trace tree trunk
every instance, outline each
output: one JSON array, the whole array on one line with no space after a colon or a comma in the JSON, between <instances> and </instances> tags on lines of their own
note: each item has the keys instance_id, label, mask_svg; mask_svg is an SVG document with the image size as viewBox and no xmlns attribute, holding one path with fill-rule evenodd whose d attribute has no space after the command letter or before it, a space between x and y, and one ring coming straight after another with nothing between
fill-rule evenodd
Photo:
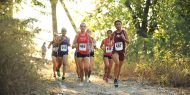
<instances>
[{"instance_id":1,"label":"tree trunk","mask_svg":"<svg viewBox=\"0 0 190 95\"><path fill-rule=\"evenodd\" d=\"M58 33L57 28L57 18L56 11L57 1L59 0L50 0L52 12L52 27L53 35Z\"/></svg>"},{"instance_id":2,"label":"tree trunk","mask_svg":"<svg viewBox=\"0 0 190 95\"><path fill-rule=\"evenodd\" d=\"M64 0L60 0L61 3L67 15L67 16L69 19L71 23L73 28L74 28L75 32L77 32L77 28L68 10L64 3Z\"/></svg>"},{"instance_id":3,"label":"tree trunk","mask_svg":"<svg viewBox=\"0 0 190 95\"><path fill-rule=\"evenodd\" d=\"M147 20L149 16L148 16L150 5L151 7L151 3L150 0L146 0L145 7L144 8L142 7L144 11L143 12L142 14L144 15L141 17L138 16L136 11L134 10L133 9L131 5L131 2L127 0L126 0L125 4L126 6L132 14L133 22L135 26L136 31L138 35L143 37L147 37L147 32L148 20ZM142 23L138 20L139 18L142 19Z\"/></svg>"},{"instance_id":4,"label":"tree trunk","mask_svg":"<svg viewBox=\"0 0 190 95\"><path fill-rule=\"evenodd\" d=\"M146 4L144 5L146 5L144 9L143 16L143 18L141 30L141 34L143 37L147 37L147 29L148 21L147 21L149 10L150 4L151 6L150 0L146 0Z\"/></svg>"}]
</instances>

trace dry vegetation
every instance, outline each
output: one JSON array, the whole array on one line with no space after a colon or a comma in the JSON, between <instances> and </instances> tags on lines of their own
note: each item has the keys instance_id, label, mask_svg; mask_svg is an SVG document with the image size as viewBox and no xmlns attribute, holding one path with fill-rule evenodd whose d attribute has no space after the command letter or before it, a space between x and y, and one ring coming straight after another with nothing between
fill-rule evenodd
<instances>
[{"instance_id":1,"label":"dry vegetation","mask_svg":"<svg viewBox=\"0 0 190 95\"><path fill-rule=\"evenodd\" d=\"M124 63L122 68L121 75L120 79L124 80L128 80L129 79L142 81L150 83L157 84L164 86L184 87L190 87L190 64L189 66L190 61L188 57L182 56L181 57L179 56L167 58L167 54L165 59L154 58L150 57L143 57L137 60L136 57L132 57L128 55L126 58L125 63ZM103 61L102 56L98 56L102 54L100 50L99 52L97 49L95 56L95 61L94 68L93 72L99 75L103 75L104 65ZM113 75L114 70L114 66L113 64L112 73L112 77Z\"/></svg>"}]
</instances>

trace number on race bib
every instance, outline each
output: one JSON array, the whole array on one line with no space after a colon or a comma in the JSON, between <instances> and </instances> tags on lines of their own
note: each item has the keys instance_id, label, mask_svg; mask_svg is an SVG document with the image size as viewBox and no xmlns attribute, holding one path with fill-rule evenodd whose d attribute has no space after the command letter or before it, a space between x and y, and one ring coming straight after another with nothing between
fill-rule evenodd
<instances>
[{"instance_id":1,"label":"number on race bib","mask_svg":"<svg viewBox=\"0 0 190 95\"><path fill-rule=\"evenodd\" d=\"M63 52L67 51L67 45L61 45L61 51L65 51Z\"/></svg>"},{"instance_id":2,"label":"number on race bib","mask_svg":"<svg viewBox=\"0 0 190 95\"><path fill-rule=\"evenodd\" d=\"M84 43L80 43L79 46L79 50L82 51L86 51L86 45L88 45Z\"/></svg>"},{"instance_id":3,"label":"number on race bib","mask_svg":"<svg viewBox=\"0 0 190 95\"><path fill-rule=\"evenodd\" d=\"M108 46L106 46L106 53L111 53L112 51L112 47Z\"/></svg>"},{"instance_id":4,"label":"number on race bib","mask_svg":"<svg viewBox=\"0 0 190 95\"><path fill-rule=\"evenodd\" d=\"M123 43L121 42L117 42L116 44L115 42L115 47L116 51L124 50L123 49Z\"/></svg>"}]
</instances>

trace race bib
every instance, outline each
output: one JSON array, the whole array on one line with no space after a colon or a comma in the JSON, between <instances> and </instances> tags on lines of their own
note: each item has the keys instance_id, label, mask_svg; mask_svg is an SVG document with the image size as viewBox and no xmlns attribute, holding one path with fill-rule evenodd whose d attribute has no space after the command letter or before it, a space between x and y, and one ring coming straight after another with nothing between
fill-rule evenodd
<instances>
[{"instance_id":1,"label":"race bib","mask_svg":"<svg viewBox=\"0 0 190 95\"><path fill-rule=\"evenodd\" d=\"M122 42L118 42L116 43L115 44L115 50L118 51L123 50L123 43Z\"/></svg>"},{"instance_id":2,"label":"race bib","mask_svg":"<svg viewBox=\"0 0 190 95\"><path fill-rule=\"evenodd\" d=\"M83 43L80 43L79 46L79 50L82 51L86 51L87 47L87 44Z\"/></svg>"},{"instance_id":3,"label":"race bib","mask_svg":"<svg viewBox=\"0 0 190 95\"><path fill-rule=\"evenodd\" d=\"M61 51L65 51L63 52L67 51L67 45L61 45Z\"/></svg>"},{"instance_id":4,"label":"race bib","mask_svg":"<svg viewBox=\"0 0 190 95\"><path fill-rule=\"evenodd\" d=\"M53 47L52 50L53 51L57 52L58 51L58 47Z\"/></svg>"},{"instance_id":5,"label":"race bib","mask_svg":"<svg viewBox=\"0 0 190 95\"><path fill-rule=\"evenodd\" d=\"M111 53L112 51L112 47L108 46L106 46L106 53Z\"/></svg>"}]
</instances>

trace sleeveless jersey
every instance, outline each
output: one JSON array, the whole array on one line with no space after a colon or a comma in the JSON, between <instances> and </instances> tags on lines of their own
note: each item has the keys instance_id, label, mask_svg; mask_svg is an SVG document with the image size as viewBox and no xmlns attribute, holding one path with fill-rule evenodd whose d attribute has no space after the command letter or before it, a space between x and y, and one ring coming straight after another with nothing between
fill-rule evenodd
<instances>
[{"instance_id":1,"label":"sleeveless jersey","mask_svg":"<svg viewBox=\"0 0 190 95\"><path fill-rule=\"evenodd\" d=\"M52 43L52 52L57 52L58 50L58 44L56 44L53 40Z\"/></svg>"},{"instance_id":2,"label":"sleeveless jersey","mask_svg":"<svg viewBox=\"0 0 190 95\"><path fill-rule=\"evenodd\" d=\"M123 29L122 31L118 33L118 32L115 31L114 34L114 45L113 43L114 47L113 45L113 51L119 52L123 52L124 54L125 50L125 45L126 45L124 40L123 40L121 35L124 34L122 35L126 36L124 32L125 32Z\"/></svg>"},{"instance_id":3,"label":"sleeveless jersey","mask_svg":"<svg viewBox=\"0 0 190 95\"><path fill-rule=\"evenodd\" d=\"M88 33L85 33L81 34L83 33L78 33L78 37L77 40L78 46L77 51L82 54L89 54L89 38Z\"/></svg>"},{"instance_id":4,"label":"sleeveless jersey","mask_svg":"<svg viewBox=\"0 0 190 95\"><path fill-rule=\"evenodd\" d=\"M111 40L108 38L107 38L103 40L103 44L104 44L106 49L104 53L104 55L111 56L112 55L113 47L111 43Z\"/></svg>"},{"instance_id":5,"label":"sleeveless jersey","mask_svg":"<svg viewBox=\"0 0 190 95\"><path fill-rule=\"evenodd\" d=\"M69 40L67 36L66 39L63 40L60 44L58 50L58 52L63 52L67 53L68 51ZM63 38L62 36L61 41Z\"/></svg>"}]
</instances>

